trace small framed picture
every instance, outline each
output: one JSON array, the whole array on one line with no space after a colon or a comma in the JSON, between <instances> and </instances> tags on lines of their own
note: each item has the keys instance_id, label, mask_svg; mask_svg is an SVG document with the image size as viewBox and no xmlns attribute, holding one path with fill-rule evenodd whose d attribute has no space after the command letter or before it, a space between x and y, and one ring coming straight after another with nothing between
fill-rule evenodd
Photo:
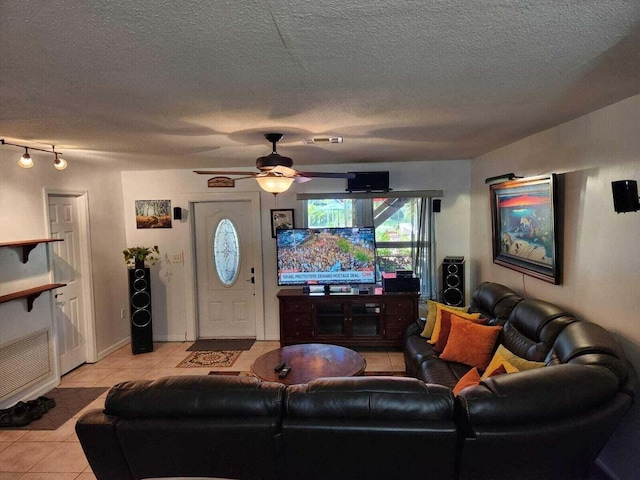
<instances>
[{"instance_id":1,"label":"small framed picture","mask_svg":"<svg viewBox=\"0 0 640 480\"><path fill-rule=\"evenodd\" d=\"M139 229L162 228L172 228L171 213L171 200L135 200L136 226Z\"/></svg>"},{"instance_id":2,"label":"small framed picture","mask_svg":"<svg viewBox=\"0 0 640 480\"><path fill-rule=\"evenodd\" d=\"M295 228L294 217L294 209L271 209L271 228L272 238L276 238L276 234L278 230L289 229Z\"/></svg>"}]
</instances>

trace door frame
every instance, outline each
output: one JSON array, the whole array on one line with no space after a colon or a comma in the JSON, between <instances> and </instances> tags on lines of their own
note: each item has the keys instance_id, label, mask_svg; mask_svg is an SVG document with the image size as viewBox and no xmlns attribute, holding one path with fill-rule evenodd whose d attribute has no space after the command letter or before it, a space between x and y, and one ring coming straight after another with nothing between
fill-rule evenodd
<instances>
[{"instance_id":1,"label":"door frame","mask_svg":"<svg viewBox=\"0 0 640 480\"><path fill-rule=\"evenodd\" d=\"M261 211L260 192L248 192L211 193L181 194L182 205L188 205L187 212L187 228L183 230L182 242L184 255L185 316L185 341L195 341L197 337L197 310L198 306L197 295L195 232L194 203L230 202L235 201L251 201L254 254L255 304L256 340L264 340L265 332L263 262L261 224Z\"/></svg>"},{"instance_id":2,"label":"door frame","mask_svg":"<svg viewBox=\"0 0 640 480\"><path fill-rule=\"evenodd\" d=\"M49 196L67 196L76 198L78 214L80 261L83 274L80 284L83 297L83 307L82 311L83 325L86 340L85 344L86 358L87 363L94 363L98 361L96 336L92 264L90 255L91 247L90 224L88 192L44 187L43 192L43 197L45 212L46 231L51 235L49 204ZM57 329L57 322L52 318L52 328L55 339L54 343L56 364L59 360L59 353L57 347L57 337L59 333ZM50 280L53 281L53 259L49 255L49 264Z\"/></svg>"}]
</instances>

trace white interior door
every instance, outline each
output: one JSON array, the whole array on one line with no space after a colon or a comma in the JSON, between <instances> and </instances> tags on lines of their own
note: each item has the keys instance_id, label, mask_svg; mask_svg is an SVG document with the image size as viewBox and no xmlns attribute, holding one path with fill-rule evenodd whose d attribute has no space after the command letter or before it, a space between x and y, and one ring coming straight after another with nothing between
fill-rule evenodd
<instances>
[{"instance_id":1,"label":"white interior door","mask_svg":"<svg viewBox=\"0 0 640 480\"><path fill-rule=\"evenodd\" d=\"M56 290L55 315L60 371L61 376L87 361L86 344L86 334L84 330L85 320L82 316L84 311L82 282L81 241L77 200L76 196L68 196L48 195L50 230L52 238L60 238L65 241L53 243L53 274L55 283L66 283L66 286Z\"/></svg>"},{"instance_id":2,"label":"white interior door","mask_svg":"<svg viewBox=\"0 0 640 480\"><path fill-rule=\"evenodd\" d=\"M256 314L254 253L251 201L217 201L211 202L196 203L194 211L196 246L196 269L198 308L198 338L239 338L256 337Z\"/></svg>"}]
</instances>

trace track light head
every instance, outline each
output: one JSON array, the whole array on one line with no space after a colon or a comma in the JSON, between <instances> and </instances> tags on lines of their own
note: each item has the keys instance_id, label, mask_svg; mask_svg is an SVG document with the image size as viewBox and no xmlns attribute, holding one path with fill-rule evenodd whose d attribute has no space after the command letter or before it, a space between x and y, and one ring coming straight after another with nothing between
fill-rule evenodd
<instances>
[{"instance_id":1,"label":"track light head","mask_svg":"<svg viewBox=\"0 0 640 480\"><path fill-rule=\"evenodd\" d=\"M54 168L60 171L64 170L68 167L67 161L60 157L58 153L55 153L55 158L53 164L54 164Z\"/></svg>"},{"instance_id":2,"label":"track light head","mask_svg":"<svg viewBox=\"0 0 640 480\"><path fill-rule=\"evenodd\" d=\"M23 168L27 169L33 167L33 161L30 156L28 152L28 147L25 147L25 152L22 156L18 162L18 165Z\"/></svg>"}]
</instances>

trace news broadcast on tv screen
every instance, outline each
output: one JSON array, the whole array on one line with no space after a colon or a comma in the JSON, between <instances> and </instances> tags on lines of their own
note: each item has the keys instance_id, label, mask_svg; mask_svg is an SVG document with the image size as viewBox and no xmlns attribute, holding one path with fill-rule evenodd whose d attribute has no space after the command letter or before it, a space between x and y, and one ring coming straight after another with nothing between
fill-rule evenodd
<instances>
[{"instance_id":1,"label":"news broadcast on tv screen","mask_svg":"<svg viewBox=\"0 0 640 480\"><path fill-rule=\"evenodd\" d=\"M375 233L373 227L348 227L346 228L298 229L281 230L277 232L278 285L290 285L375 284Z\"/></svg>"}]
</instances>

